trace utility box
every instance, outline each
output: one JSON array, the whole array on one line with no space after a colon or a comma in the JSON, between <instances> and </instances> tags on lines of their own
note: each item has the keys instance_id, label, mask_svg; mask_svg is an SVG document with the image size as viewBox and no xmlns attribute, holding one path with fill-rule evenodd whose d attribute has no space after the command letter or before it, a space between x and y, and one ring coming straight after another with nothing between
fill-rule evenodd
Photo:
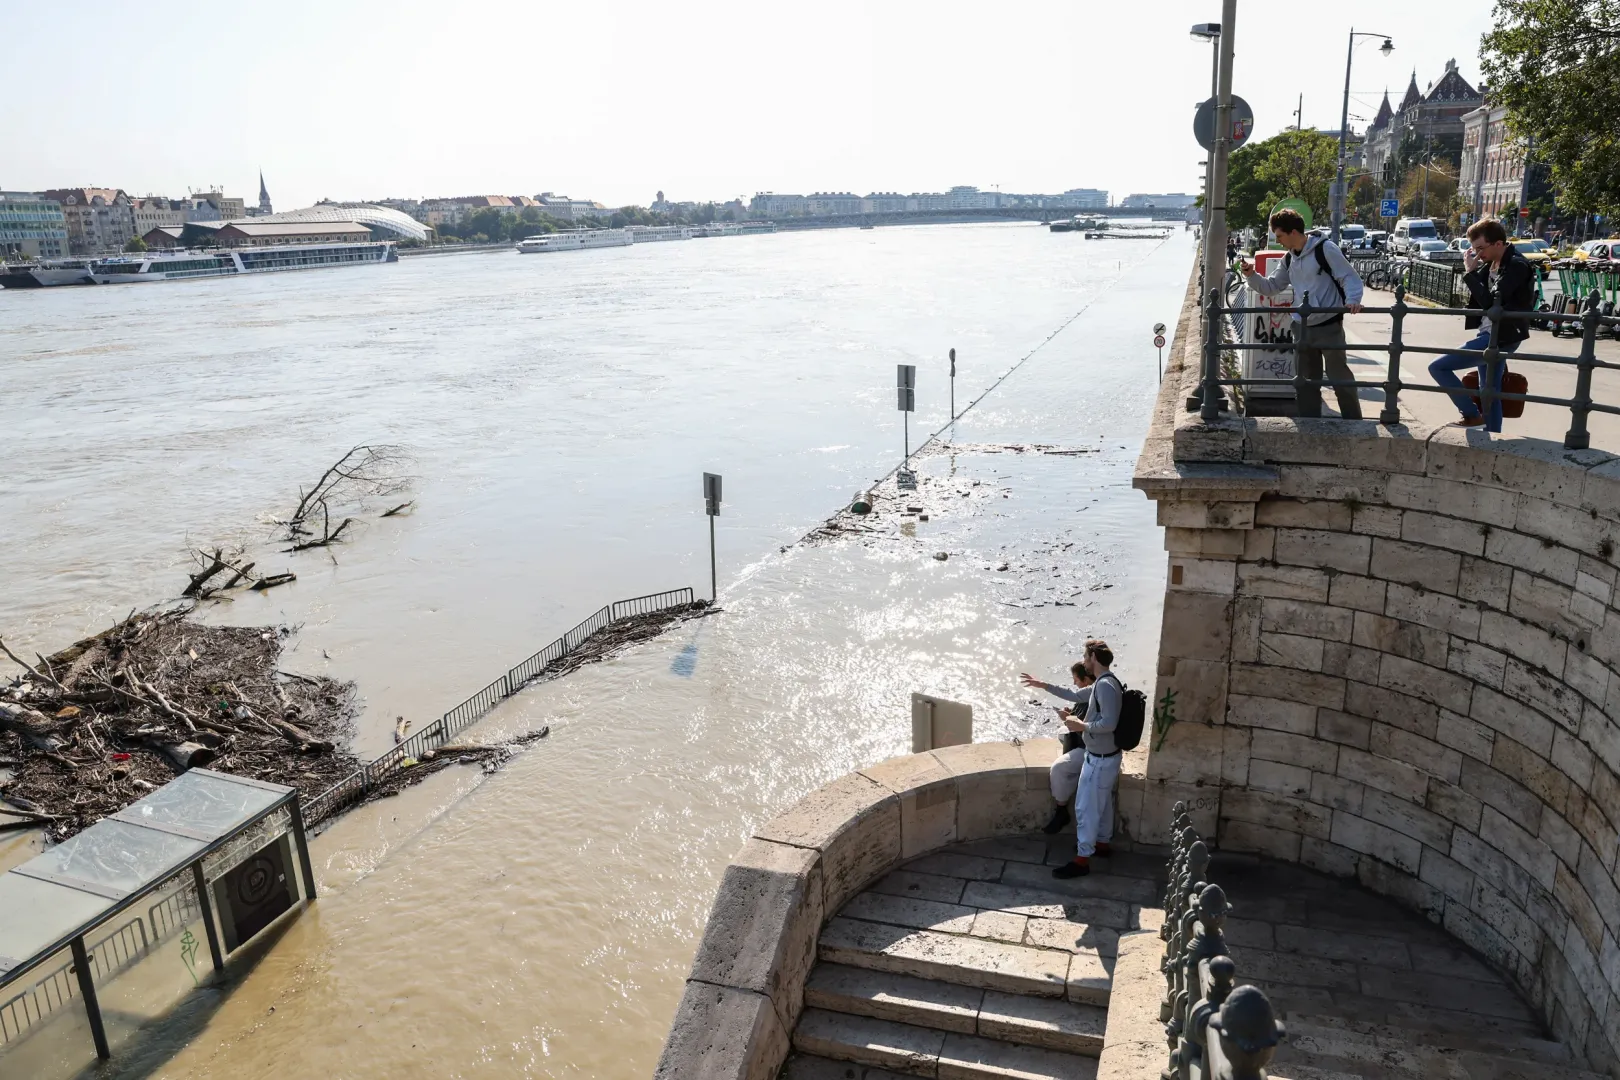
<instances>
[{"instance_id":1,"label":"utility box","mask_svg":"<svg viewBox=\"0 0 1620 1080\"><path fill-rule=\"evenodd\" d=\"M1297 353L1291 347L1285 350L1242 350L1243 379L1284 380L1273 386L1244 386L1246 413L1250 415L1293 415L1297 410L1295 393L1292 383L1296 371ZM1244 308L1262 308L1267 310L1243 315L1238 326L1238 342L1248 344L1270 343L1293 345L1295 325L1291 309L1293 296L1291 288L1282 290L1270 298L1245 286L1238 293L1236 306ZM1287 252L1279 250L1263 250L1255 254L1255 272L1263 277L1273 269L1275 261L1286 256Z\"/></svg>"},{"instance_id":2,"label":"utility box","mask_svg":"<svg viewBox=\"0 0 1620 1080\"><path fill-rule=\"evenodd\" d=\"M972 743L972 705L915 692L911 695L912 753L919 753L942 747Z\"/></svg>"}]
</instances>

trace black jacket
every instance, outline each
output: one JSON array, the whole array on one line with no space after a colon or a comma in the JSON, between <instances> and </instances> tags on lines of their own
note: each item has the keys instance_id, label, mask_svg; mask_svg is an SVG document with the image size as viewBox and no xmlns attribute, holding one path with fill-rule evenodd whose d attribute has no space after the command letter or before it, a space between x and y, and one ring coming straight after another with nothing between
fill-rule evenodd
<instances>
[{"instance_id":1,"label":"black jacket","mask_svg":"<svg viewBox=\"0 0 1620 1080\"><path fill-rule=\"evenodd\" d=\"M1483 263L1463 278L1469 293L1468 307L1484 311L1492 307L1499 299L1504 310L1510 312L1530 312L1535 310L1535 271L1529 262L1512 244L1508 244L1501 264L1496 293L1492 293L1490 286L1490 263ZM1529 337L1528 317L1503 318L1498 334L1498 345L1503 347L1520 343ZM1465 320L1466 329L1478 329L1482 323L1482 316L1470 315Z\"/></svg>"}]
</instances>

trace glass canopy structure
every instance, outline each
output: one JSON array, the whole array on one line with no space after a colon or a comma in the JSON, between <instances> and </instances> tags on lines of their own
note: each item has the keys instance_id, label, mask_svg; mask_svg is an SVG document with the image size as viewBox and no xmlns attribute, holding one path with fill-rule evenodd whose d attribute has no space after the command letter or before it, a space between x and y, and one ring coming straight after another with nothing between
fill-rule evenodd
<instances>
[{"instance_id":1,"label":"glass canopy structure","mask_svg":"<svg viewBox=\"0 0 1620 1080\"><path fill-rule=\"evenodd\" d=\"M200 916L216 972L234 951L299 903L315 897L314 879L296 789L195 767L147 796L0 877L0 1064L7 1047L78 995L82 1002L99 1058L111 1056L96 989ZM66 949L72 962L47 968Z\"/></svg>"}]
</instances>

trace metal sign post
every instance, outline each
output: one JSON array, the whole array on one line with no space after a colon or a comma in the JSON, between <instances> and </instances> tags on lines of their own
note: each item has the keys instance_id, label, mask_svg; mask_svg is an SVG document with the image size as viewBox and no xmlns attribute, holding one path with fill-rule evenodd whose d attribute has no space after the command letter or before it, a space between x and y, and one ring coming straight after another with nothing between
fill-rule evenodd
<instances>
[{"instance_id":1,"label":"metal sign post","mask_svg":"<svg viewBox=\"0 0 1620 1080\"><path fill-rule=\"evenodd\" d=\"M1154 325L1154 344L1158 352L1158 381L1162 383L1162 350L1166 341L1165 335L1166 324L1159 322Z\"/></svg>"},{"instance_id":2,"label":"metal sign post","mask_svg":"<svg viewBox=\"0 0 1620 1080\"><path fill-rule=\"evenodd\" d=\"M715 545L715 528L714 519L720 514L722 479L720 475L704 472L703 477L703 486L706 514L709 520L709 531L711 562L711 601L718 602Z\"/></svg>"},{"instance_id":3,"label":"metal sign post","mask_svg":"<svg viewBox=\"0 0 1620 1080\"><path fill-rule=\"evenodd\" d=\"M903 418L905 461L909 461L909 415L915 408L915 375L916 369L914 365L898 365L897 373L898 409L903 412Z\"/></svg>"},{"instance_id":4,"label":"metal sign post","mask_svg":"<svg viewBox=\"0 0 1620 1080\"><path fill-rule=\"evenodd\" d=\"M956 418L956 414L954 406L954 382L956 375L956 352L954 348L949 349L950 371L950 413L952 423Z\"/></svg>"}]
</instances>

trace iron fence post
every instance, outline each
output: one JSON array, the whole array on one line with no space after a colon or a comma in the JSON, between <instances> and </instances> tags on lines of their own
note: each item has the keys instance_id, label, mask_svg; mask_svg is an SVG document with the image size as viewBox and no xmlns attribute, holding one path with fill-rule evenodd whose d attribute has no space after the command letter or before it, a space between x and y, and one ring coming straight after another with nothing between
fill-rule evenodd
<instances>
[{"instance_id":1,"label":"iron fence post","mask_svg":"<svg viewBox=\"0 0 1620 1080\"><path fill-rule=\"evenodd\" d=\"M1499 403L1500 393L1498 387L1502 377L1502 362L1499 341L1503 307L1499 296L1485 315L1492 322L1488 343L1483 356L1484 366L1481 374L1479 404L1482 420L1488 431L1490 411Z\"/></svg>"},{"instance_id":2,"label":"iron fence post","mask_svg":"<svg viewBox=\"0 0 1620 1080\"><path fill-rule=\"evenodd\" d=\"M193 879L193 886L196 892L212 963L215 972L223 972L224 962L218 931L216 927L212 902L207 894L208 884L202 866L202 860L192 863Z\"/></svg>"},{"instance_id":3,"label":"iron fence post","mask_svg":"<svg viewBox=\"0 0 1620 1080\"><path fill-rule=\"evenodd\" d=\"M1593 368L1596 362L1595 347L1600 299L1600 293L1594 288L1587 299L1583 323L1582 347L1578 359L1577 385L1571 402L1572 422L1564 442L1566 449L1588 449L1590 445L1588 419L1592 400L1590 394Z\"/></svg>"},{"instance_id":4,"label":"iron fence post","mask_svg":"<svg viewBox=\"0 0 1620 1080\"><path fill-rule=\"evenodd\" d=\"M1312 312L1308 291L1302 293L1301 303L1297 310L1297 316L1300 321L1300 328L1296 344L1296 353L1294 386L1296 398L1296 416L1306 418L1319 418L1322 413L1321 384L1322 372L1318 371L1308 378L1305 373L1305 359L1311 335L1309 317Z\"/></svg>"},{"instance_id":5,"label":"iron fence post","mask_svg":"<svg viewBox=\"0 0 1620 1080\"><path fill-rule=\"evenodd\" d=\"M1219 291L1212 287L1208 292L1208 310L1204 350L1202 399L1200 405L1200 416L1203 421L1210 422L1219 419L1221 407L1224 402L1219 380L1220 376L1219 361L1222 338L1220 319L1221 314Z\"/></svg>"},{"instance_id":6,"label":"iron fence post","mask_svg":"<svg viewBox=\"0 0 1620 1080\"><path fill-rule=\"evenodd\" d=\"M1400 361L1402 351L1404 319L1407 309L1404 286L1397 284L1394 293L1395 299L1392 308L1392 331L1385 394L1385 403L1380 415L1380 423L1389 426L1398 425L1400 421L1399 410L1399 394L1401 386Z\"/></svg>"}]
</instances>

